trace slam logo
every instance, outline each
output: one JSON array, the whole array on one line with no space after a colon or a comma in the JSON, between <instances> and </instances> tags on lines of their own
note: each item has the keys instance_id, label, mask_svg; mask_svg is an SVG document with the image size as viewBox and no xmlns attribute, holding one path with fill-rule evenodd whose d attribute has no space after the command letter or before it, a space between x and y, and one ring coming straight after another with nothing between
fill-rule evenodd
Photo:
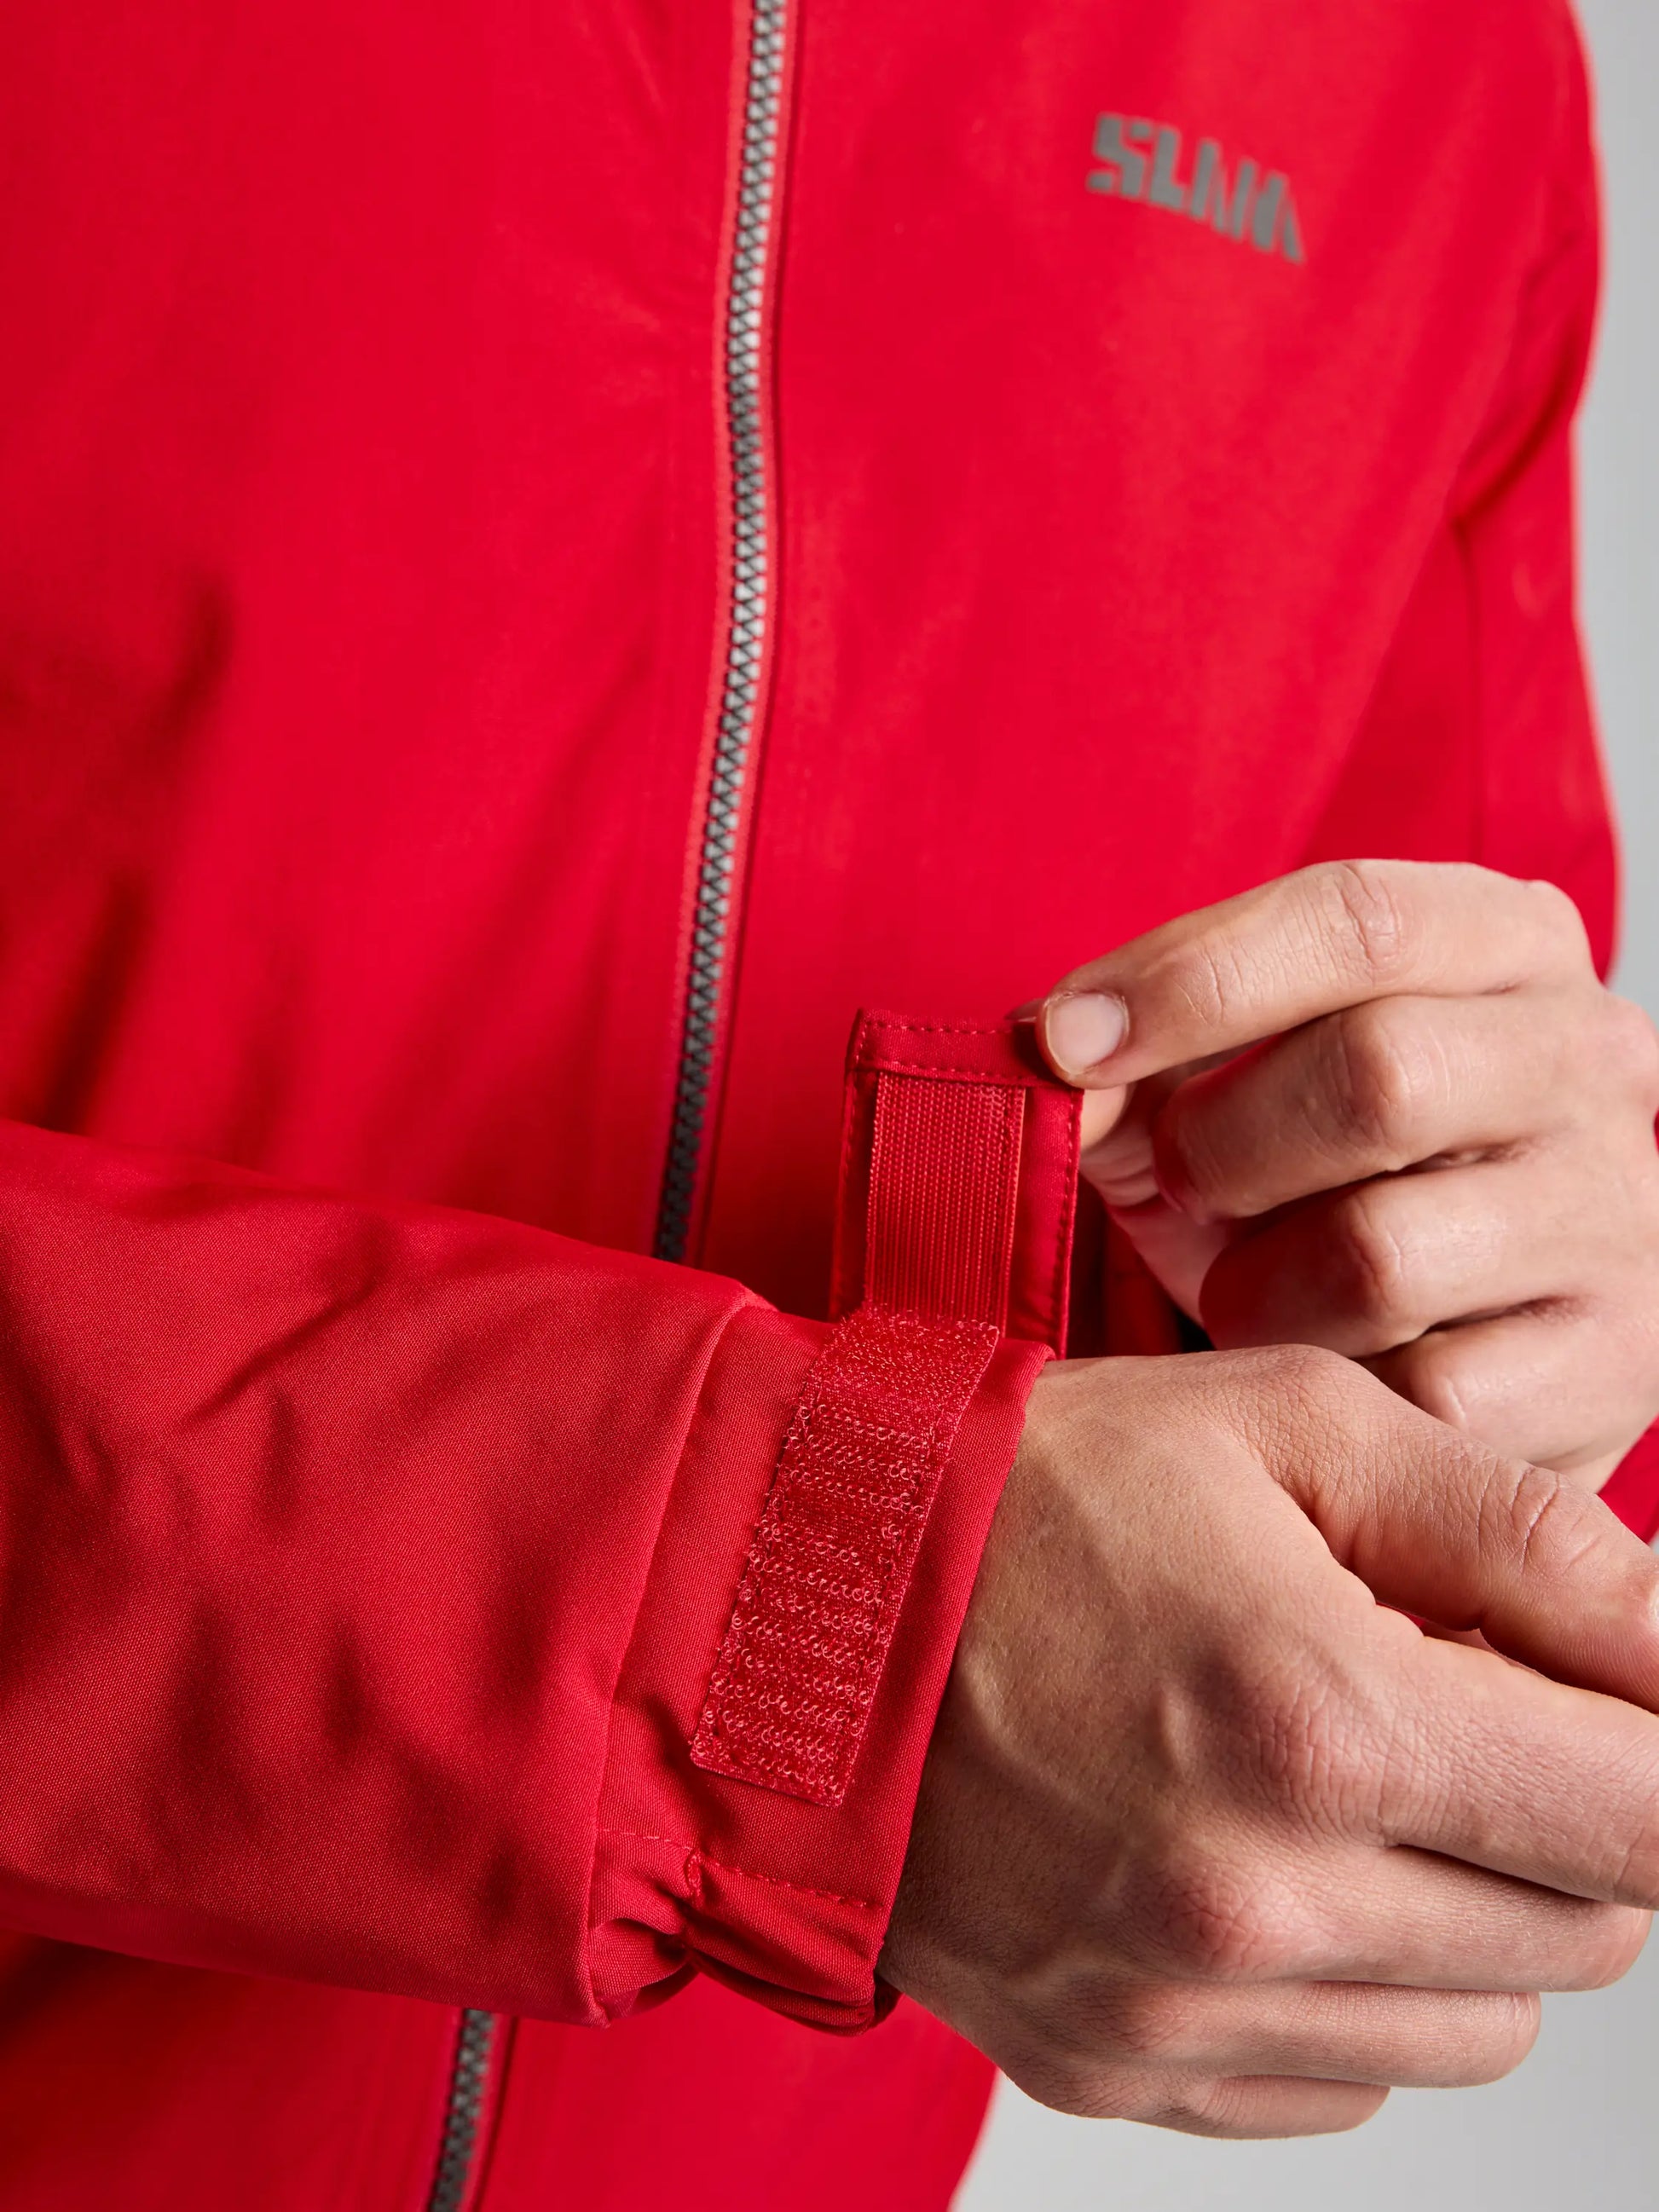
<instances>
[{"instance_id":1,"label":"slam logo","mask_svg":"<svg viewBox=\"0 0 1659 2212\"><path fill-rule=\"evenodd\" d=\"M1089 190L1138 202L1211 226L1223 236L1300 265L1305 259L1301 228L1290 181L1281 172L1262 173L1255 161L1245 157L1231 167L1220 143L1208 137L1197 142L1189 168L1183 171L1183 133L1174 126L1109 112L1098 117L1092 149L1101 167L1087 174Z\"/></svg>"}]
</instances>

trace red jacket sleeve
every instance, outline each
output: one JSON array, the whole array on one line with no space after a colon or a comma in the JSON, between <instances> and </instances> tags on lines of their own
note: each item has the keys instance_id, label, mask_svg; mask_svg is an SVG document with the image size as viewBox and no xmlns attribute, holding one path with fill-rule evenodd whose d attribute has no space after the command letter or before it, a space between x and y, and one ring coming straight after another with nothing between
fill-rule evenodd
<instances>
[{"instance_id":1,"label":"red jacket sleeve","mask_svg":"<svg viewBox=\"0 0 1659 2212\"><path fill-rule=\"evenodd\" d=\"M1509 359L1428 553L1344 775L1328 807L1309 858L1372 854L1477 860L1510 874L1557 882L1578 902L1604 975L1615 953L1619 872L1612 810L1592 714L1577 611L1573 425L1591 351L1599 285L1599 200L1583 54L1564 13L1559 145L1541 175L1536 252L1516 305ZM1629 1456L1603 1492L1620 1515L1648 1537L1659 1527L1659 1430Z\"/></svg>"},{"instance_id":2,"label":"red jacket sleeve","mask_svg":"<svg viewBox=\"0 0 1659 2212\"><path fill-rule=\"evenodd\" d=\"M872 2018L875 1962L902 1862L921 1759L1039 1350L1002 1343L972 1393L926 1531L843 1802L815 1805L700 1770L687 1749L786 1431L830 1328L782 1316L732 1283L459 1212L295 1191L240 1171L0 1125L0 1917L17 1928L174 1961L324 1980L578 2022L617 2016L700 1963L802 2018L847 2028Z\"/></svg>"}]
</instances>

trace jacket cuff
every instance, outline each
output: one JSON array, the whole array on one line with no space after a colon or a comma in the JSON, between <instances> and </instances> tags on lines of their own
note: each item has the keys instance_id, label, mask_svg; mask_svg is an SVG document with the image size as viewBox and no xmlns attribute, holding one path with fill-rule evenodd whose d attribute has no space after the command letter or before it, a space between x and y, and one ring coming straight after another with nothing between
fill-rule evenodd
<instances>
[{"instance_id":1,"label":"jacket cuff","mask_svg":"<svg viewBox=\"0 0 1659 2212\"><path fill-rule=\"evenodd\" d=\"M1016 1450L1032 1384L1049 1352L1036 1343L910 1322L899 1336L858 1315L831 1327L753 1306L735 1315L712 1364L676 1479L615 1699L591 1891L589 1967L596 2017L617 2019L676 1988L694 1966L799 2021L843 2033L866 2028L888 2008L874 1975L903 1863L923 1763L990 1524Z\"/></svg>"}]
</instances>

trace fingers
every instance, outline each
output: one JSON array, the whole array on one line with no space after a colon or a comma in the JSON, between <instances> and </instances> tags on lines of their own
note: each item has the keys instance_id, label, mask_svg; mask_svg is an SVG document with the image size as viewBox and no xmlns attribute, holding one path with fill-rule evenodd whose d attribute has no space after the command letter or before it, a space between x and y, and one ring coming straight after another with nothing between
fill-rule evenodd
<instances>
[{"instance_id":1,"label":"fingers","mask_svg":"<svg viewBox=\"0 0 1659 2212\"><path fill-rule=\"evenodd\" d=\"M1444 1771L1433 1764L1449 1740L1441 1714L1444 1682L1431 1698L1390 1678L1389 1656L1368 1668L1379 1697L1362 1743L1354 1740L1355 1715L1327 1706L1329 1741L1317 1741L1325 1723L1306 1720L1298 1771L1269 1764L1255 1820L1221 1834L1200 1829L1160 1869L1161 1892L1151 1912L1114 1895L1115 1948L1145 1985L1261 1990L1288 1983L1325 1982L1443 1990L1562 1991L1604 1988L1627 1972L1647 1939L1647 1909L1558 1890L1423 1847L1405 1833L1441 1820ZM1472 1652L1492 1675L1520 1674L1489 1653ZM1471 1796L1494 1785L1471 1775ZM1595 1750L1585 1753L1581 1771L1594 1771Z\"/></svg>"},{"instance_id":2,"label":"fingers","mask_svg":"<svg viewBox=\"0 0 1659 2212\"><path fill-rule=\"evenodd\" d=\"M1297 2081L1271 2077L1235 2078L1217 2082L1175 2103L1169 2117L1147 2114L1148 2124L1210 2139L1243 2141L1280 2140L1352 2131L1373 2117L1387 2100L1388 2089L1331 2081Z\"/></svg>"},{"instance_id":3,"label":"fingers","mask_svg":"<svg viewBox=\"0 0 1659 2212\"><path fill-rule=\"evenodd\" d=\"M1125 2118L1196 2134L1237 2136L1331 2131L1369 2118L1388 2087L1465 2087L1499 2081L1522 2062L1536 2039L1540 2008L1534 1994L1446 1990L1291 1981L1265 1987L1200 1989L1158 1983L1109 1987L1092 2010L1086 2057L1012 2069L1015 2078L1045 2102L1087 2116ZM1369 2094L1344 2095L1343 2084Z\"/></svg>"},{"instance_id":4,"label":"fingers","mask_svg":"<svg viewBox=\"0 0 1659 2212\"><path fill-rule=\"evenodd\" d=\"M1601 1504L1558 1475L1489 1453L1393 1397L1361 1370L1327 1354L1291 1348L1278 1354L1279 1389L1255 1398L1263 1462L1313 1521L1336 1558L1385 1603L1452 1627L1479 1628L1494 1647L1557 1678L1649 1709L1628 1717L1638 1743L1659 1747L1659 1727L1648 1716L1659 1706L1659 1560ZM1655 1771L1654 1817L1659 1818L1659 1768ZM1547 1881L1522 1865L1504 1869Z\"/></svg>"},{"instance_id":5,"label":"fingers","mask_svg":"<svg viewBox=\"0 0 1659 2212\"><path fill-rule=\"evenodd\" d=\"M1468 2087L1498 2081L1522 2062L1536 2039L1539 2000L1529 1993L1440 1990L1329 1983L1285 1983L1267 1987L1194 1990L1160 1986L1128 1993L1119 2001L1116 2040L1164 2063L1209 2077L1275 2077L1394 2087Z\"/></svg>"},{"instance_id":6,"label":"fingers","mask_svg":"<svg viewBox=\"0 0 1659 2212\"><path fill-rule=\"evenodd\" d=\"M1180 1085L1157 1117L1155 1150L1159 1188L1196 1220L1249 1220L1306 1196L1450 1154L1488 1152L1537 1138L1567 1121L1582 1101L1602 997L1598 988L1580 992L1520 993L1455 1001L1408 996L1366 1001L1280 1036L1260 1049Z\"/></svg>"},{"instance_id":7,"label":"fingers","mask_svg":"<svg viewBox=\"0 0 1659 2212\"><path fill-rule=\"evenodd\" d=\"M1158 1107L1153 1135L1159 1188L1195 1220L1247 1220L1310 1194L1451 1154L1491 1152L1567 1130L1591 1114L1601 1126L1623 1121L1635 1146L1650 1154L1653 1117L1659 1108L1659 1055L1649 1018L1585 976L1584 987L1452 1000L1407 996L1363 1002L1278 1038L1260 1050L1184 1082Z\"/></svg>"},{"instance_id":8,"label":"fingers","mask_svg":"<svg viewBox=\"0 0 1659 2212\"><path fill-rule=\"evenodd\" d=\"M1583 1991L1607 1987L1630 1970L1645 1943L1650 1920L1645 1910L1571 1895L1407 1845L1352 1844L1309 1875L1305 1912L1296 1944L1272 1954L1280 1978L1454 1991L1474 1990L1513 1993Z\"/></svg>"},{"instance_id":9,"label":"fingers","mask_svg":"<svg viewBox=\"0 0 1659 2212\"><path fill-rule=\"evenodd\" d=\"M1227 2140L1267 2140L1348 2131L1365 2123L1386 2100L1389 2089L1383 2082L1299 2077L1292 2070L1213 2075L1171 2062L1152 2067L1107 2054L1082 2056L1058 2063L1046 2051L1029 2062L1018 2053L1002 2053L1001 2069L1029 2096L1054 2110L1091 2119L1120 2119L1203 2137ZM1133 2043L1138 2032L1132 2027L1126 2040Z\"/></svg>"},{"instance_id":10,"label":"fingers","mask_svg":"<svg viewBox=\"0 0 1659 2212\"><path fill-rule=\"evenodd\" d=\"M1626 1218L1614 1191L1604 1210L1566 1161L1532 1158L1372 1181L1296 1206L1224 1247L1204 1278L1201 1320L1218 1348L1310 1342L1359 1359L1387 1353L1438 1326L1576 1294L1622 1266Z\"/></svg>"},{"instance_id":11,"label":"fingers","mask_svg":"<svg viewBox=\"0 0 1659 2212\"><path fill-rule=\"evenodd\" d=\"M1594 1470L1604 1477L1659 1414L1659 1346L1634 1297L1627 1303L1615 1297L1609 1302L1545 1308L1432 1331L1368 1363L1371 1371L1404 1398L1503 1454L1587 1480Z\"/></svg>"},{"instance_id":12,"label":"fingers","mask_svg":"<svg viewBox=\"0 0 1659 2212\"><path fill-rule=\"evenodd\" d=\"M1057 1073L1088 1087L1110 1087L1254 1042L1358 1002L1393 995L1472 996L1587 975L1589 964L1583 925L1567 896L1549 885L1522 883L1474 867L1364 861L1319 865L1170 923L1064 978L1037 1016L1038 1037Z\"/></svg>"},{"instance_id":13,"label":"fingers","mask_svg":"<svg viewBox=\"0 0 1659 2212\"><path fill-rule=\"evenodd\" d=\"M1478 1649L1426 1638L1419 1644L1416 1672L1426 1694L1397 1735L1376 1799L1379 1839L1438 1853L1568 1894L1651 1911L1659 1905L1659 1723L1621 1701L1564 1686Z\"/></svg>"}]
</instances>

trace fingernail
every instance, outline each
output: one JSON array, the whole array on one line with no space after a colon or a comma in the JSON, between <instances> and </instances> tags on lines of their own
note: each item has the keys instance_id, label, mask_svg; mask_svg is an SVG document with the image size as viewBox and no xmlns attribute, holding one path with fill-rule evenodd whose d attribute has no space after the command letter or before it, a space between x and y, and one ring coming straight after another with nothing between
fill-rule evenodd
<instances>
[{"instance_id":1,"label":"fingernail","mask_svg":"<svg viewBox=\"0 0 1659 2212\"><path fill-rule=\"evenodd\" d=\"M1119 998L1089 992L1050 1001L1044 1025L1045 1042L1051 1057L1064 1074L1080 1078L1113 1054L1123 1042L1128 1025L1127 1007Z\"/></svg>"},{"instance_id":2,"label":"fingernail","mask_svg":"<svg viewBox=\"0 0 1659 2212\"><path fill-rule=\"evenodd\" d=\"M1033 999L1023 1003L1004 1015L1003 1019L1011 1024L1028 1023L1033 1021L1044 1002L1040 999Z\"/></svg>"}]
</instances>

